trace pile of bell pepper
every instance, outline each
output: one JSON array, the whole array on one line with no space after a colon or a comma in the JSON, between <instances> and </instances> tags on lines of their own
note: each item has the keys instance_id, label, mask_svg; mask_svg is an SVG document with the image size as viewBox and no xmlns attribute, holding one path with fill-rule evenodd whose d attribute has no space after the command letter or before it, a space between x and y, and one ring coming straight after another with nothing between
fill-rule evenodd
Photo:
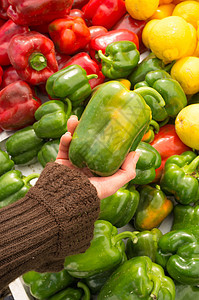
<instances>
[{"instance_id":1,"label":"pile of bell pepper","mask_svg":"<svg viewBox=\"0 0 199 300\"><path fill-rule=\"evenodd\" d=\"M33 0L1 0L0 5L0 131L16 131L5 141L5 149L0 150L0 209L22 198L31 186L30 181L40 176L33 173L25 177L20 170L21 166L39 162L43 168L47 163L56 159L61 136L67 131L67 121L73 113L85 124L79 128L78 136L93 147L86 147L83 143L70 149L70 160L81 168L86 159L87 165L95 174L107 176L115 172L128 152L136 150L140 155L136 167L136 177L111 196L101 200L99 218L95 223L94 236L90 246L84 253L66 257L63 271L56 273L39 273L33 270L23 275L23 280L30 288L31 294L37 299L62 300L67 299L88 300L95 294L99 300L151 299L162 300L183 300L199 296L199 153L182 143L175 130L175 119L179 112L190 103L199 103L199 95L186 96L179 82L171 78L170 71L174 63L165 64L152 53L148 53L144 60L140 61L140 55L147 50L142 44L142 33L147 21L133 19L127 11L124 0L45 0L41 3ZM169 232L163 234L160 226L168 216L173 221ZM89 126L90 136L84 129L84 125ZM128 230L123 230L127 224Z\"/></svg>"}]
</instances>

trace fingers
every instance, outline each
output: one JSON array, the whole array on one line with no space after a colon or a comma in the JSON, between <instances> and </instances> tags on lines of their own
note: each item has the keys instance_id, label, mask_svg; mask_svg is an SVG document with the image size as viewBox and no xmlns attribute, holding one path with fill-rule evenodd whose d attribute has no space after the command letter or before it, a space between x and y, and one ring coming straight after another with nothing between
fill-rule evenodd
<instances>
[{"instance_id":1,"label":"fingers","mask_svg":"<svg viewBox=\"0 0 199 300\"><path fill-rule=\"evenodd\" d=\"M136 164L139 158L139 154L135 152L130 152L127 156L123 164L119 170L114 174L113 175L108 177L113 188L114 189L116 189L116 191L124 185L134 178L135 178L136 174L135 170L136 168Z\"/></svg>"},{"instance_id":2,"label":"fingers","mask_svg":"<svg viewBox=\"0 0 199 300\"><path fill-rule=\"evenodd\" d=\"M61 138L59 146L59 149L58 154L56 160L60 159L65 160L69 159L68 158L69 146L72 139L71 133L70 132L66 132Z\"/></svg>"},{"instance_id":3,"label":"fingers","mask_svg":"<svg viewBox=\"0 0 199 300\"><path fill-rule=\"evenodd\" d=\"M72 136L79 122L77 116L73 115L68 119L67 126L68 132L67 132L61 137L58 154L56 160L67 160L68 158L69 146L72 139Z\"/></svg>"},{"instance_id":4,"label":"fingers","mask_svg":"<svg viewBox=\"0 0 199 300\"><path fill-rule=\"evenodd\" d=\"M77 116L75 115L71 115L73 116L70 116L69 120L68 118L67 127L68 130L71 134L72 136L79 122Z\"/></svg>"},{"instance_id":5,"label":"fingers","mask_svg":"<svg viewBox=\"0 0 199 300\"><path fill-rule=\"evenodd\" d=\"M136 175L135 171L136 167L136 164L139 158L139 153L135 152L129 152L124 162L121 167L121 171L122 169L125 173L125 178L130 180L127 181L127 182L133 179Z\"/></svg>"},{"instance_id":6,"label":"fingers","mask_svg":"<svg viewBox=\"0 0 199 300\"><path fill-rule=\"evenodd\" d=\"M107 197L113 194L120 188L134 178L135 178L136 174L135 170L136 166L136 164L139 158L139 154L135 152L130 152L127 156L123 164L119 170L114 174L112 176L104 177L91 177L90 180L92 184L96 187L98 194L99 198L102 199Z\"/></svg>"}]
</instances>

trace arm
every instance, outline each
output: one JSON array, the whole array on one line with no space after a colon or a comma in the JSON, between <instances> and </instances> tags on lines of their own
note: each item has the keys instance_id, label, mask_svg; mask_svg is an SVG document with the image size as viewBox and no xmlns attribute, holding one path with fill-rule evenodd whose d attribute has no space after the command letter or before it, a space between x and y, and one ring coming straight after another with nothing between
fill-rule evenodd
<instances>
[{"instance_id":1,"label":"arm","mask_svg":"<svg viewBox=\"0 0 199 300\"><path fill-rule=\"evenodd\" d=\"M94 223L98 216L99 210L99 200L96 190L85 175L81 174L78 170L72 170L65 166L54 163L49 163L42 172L38 181L29 191L24 198L0 210L0 235L1 239L0 254L0 290L17 277L30 270L47 271L57 271L62 270L65 256L85 251L89 247L93 234L93 229Z\"/></svg>"},{"instance_id":2,"label":"arm","mask_svg":"<svg viewBox=\"0 0 199 300\"><path fill-rule=\"evenodd\" d=\"M14 203L0 210L0 238L1 242L0 251L0 290L17 277L30 270L35 270L41 272L55 272L63 269L64 258L68 255L84 252L89 246L93 236L94 223L98 217L100 206L100 199L108 196L112 194L123 185L135 177L135 167L138 157L134 153L130 153L124 163L120 170L110 177L105 178L94 177L85 170L80 170L74 167L68 159L68 151L73 132L78 123L77 118L71 118L68 123L68 129L71 133L66 133L61 139L59 151L56 162L47 164L40 176L34 187L29 190L25 197Z\"/></svg>"}]
</instances>

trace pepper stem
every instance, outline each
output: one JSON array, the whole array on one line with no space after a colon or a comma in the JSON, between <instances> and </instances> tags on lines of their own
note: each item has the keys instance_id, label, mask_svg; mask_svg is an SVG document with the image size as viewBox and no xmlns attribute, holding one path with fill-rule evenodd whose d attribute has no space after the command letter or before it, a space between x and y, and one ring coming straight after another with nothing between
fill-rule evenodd
<instances>
[{"instance_id":1,"label":"pepper stem","mask_svg":"<svg viewBox=\"0 0 199 300\"><path fill-rule=\"evenodd\" d=\"M67 98L63 99L63 102L68 104L67 105L66 118L67 119L68 119L71 113L72 109L72 105L71 101Z\"/></svg>"},{"instance_id":2,"label":"pepper stem","mask_svg":"<svg viewBox=\"0 0 199 300\"><path fill-rule=\"evenodd\" d=\"M112 64L114 62L102 53L102 50L100 50L99 49L98 54L100 58L100 59L109 64Z\"/></svg>"},{"instance_id":3,"label":"pepper stem","mask_svg":"<svg viewBox=\"0 0 199 300\"><path fill-rule=\"evenodd\" d=\"M84 291L84 295L82 299L83 300L90 300L90 293L89 289L84 283L80 282L78 282L77 285L77 287L83 289Z\"/></svg>"},{"instance_id":4,"label":"pepper stem","mask_svg":"<svg viewBox=\"0 0 199 300\"><path fill-rule=\"evenodd\" d=\"M163 98L155 89L148 87L142 87L135 89L134 92L137 93L143 97L143 98L148 95L151 96L156 99L160 106L163 107L165 106L165 102Z\"/></svg>"},{"instance_id":5,"label":"pepper stem","mask_svg":"<svg viewBox=\"0 0 199 300\"><path fill-rule=\"evenodd\" d=\"M29 63L32 68L37 71L40 71L47 67L47 61L45 56L41 53L35 53L37 52L33 53L32 53L29 58Z\"/></svg>"},{"instance_id":6,"label":"pepper stem","mask_svg":"<svg viewBox=\"0 0 199 300\"><path fill-rule=\"evenodd\" d=\"M33 173L29 175L24 178L23 179L24 184L27 185L32 179L39 178L40 174L38 173Z\"/></svg>"},{"instance_id":7,"label":"pepper stem","mask_svg":"<svg viewBox=\"0 0 199 300\"><path fill-rule=\"evenodd\" d=\"M137 235L140 232L136 231L132 232L129 231L125 231L117 235L112 238L114 244L116 244L123 239L130 238L134 244L136 244L138 240Z\"/></svg>"},{"instance_id":8,"label":"pepper stem","mask_svg":"<svg viewBox=\"0 0 199 300\"><path fill-rule=\"evenodd\" d=\"M150 274L149 277L151 281L152 279L153 283L153 289L150 296L153 300L157 300L158 298L158 294L161 286L161 282L159 278L155 275L154 274Z\"/></svg>"},{"instance_id":9,"label":"pepper stem","mask_svg":"<svg viewBox=\"0 0 199 300\"><path fill-rule=\"evenodd\" d=\"M183 170L186 174L190 174L194 172L194 171L198 169L197 168L199 165L199 156L198 156L188 165L186 165L182 168Z\"/></svg>"},{"instance_id":10,"label":"pepper stem","mask_svg":"<svg viewBox=\"0 0 199 300\"><path fill-rule=\"evenodd\" d=\"M87 79L89 80L94 78L98 78L98 75L96 74L89 74L91 75L87 75Z\"/></svg>"},{"instance_id":11,"label":"pepper stem","mask_svg":"<svg viewBox=\"0 0 199 300\"><path fill-rule=\"evenodd\" d=\"M149 126L152 126L154 129L155 133L158 133L159 131L159 125L155 120L151 120Z\"/></svg>"}]
</instances>

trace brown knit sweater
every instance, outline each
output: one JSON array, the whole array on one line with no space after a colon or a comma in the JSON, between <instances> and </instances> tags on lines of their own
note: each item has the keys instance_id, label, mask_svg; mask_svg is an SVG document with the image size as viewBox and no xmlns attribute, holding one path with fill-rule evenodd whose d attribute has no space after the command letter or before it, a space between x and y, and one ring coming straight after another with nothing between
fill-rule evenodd
<instances>
[{"instance_id":1,"label":"brown knit sweater","mask_svg":"<svg viewBox=\"0 0 199 300\"><path fill-rule=\"evenodd\" d=\"M42 172L34 187L29 190L25 197L14 203L0 210L0 290L19 276L30 270L35 270L41 272L55 272L63 269L64 258L68 255L84 252L89 246L93 235L94 223L98 217L100 205L100 201L95 188L90 182L87 177L77 170L72 170L65 166L54 163L48 163Z\"/></svg>"}]
</instances>

